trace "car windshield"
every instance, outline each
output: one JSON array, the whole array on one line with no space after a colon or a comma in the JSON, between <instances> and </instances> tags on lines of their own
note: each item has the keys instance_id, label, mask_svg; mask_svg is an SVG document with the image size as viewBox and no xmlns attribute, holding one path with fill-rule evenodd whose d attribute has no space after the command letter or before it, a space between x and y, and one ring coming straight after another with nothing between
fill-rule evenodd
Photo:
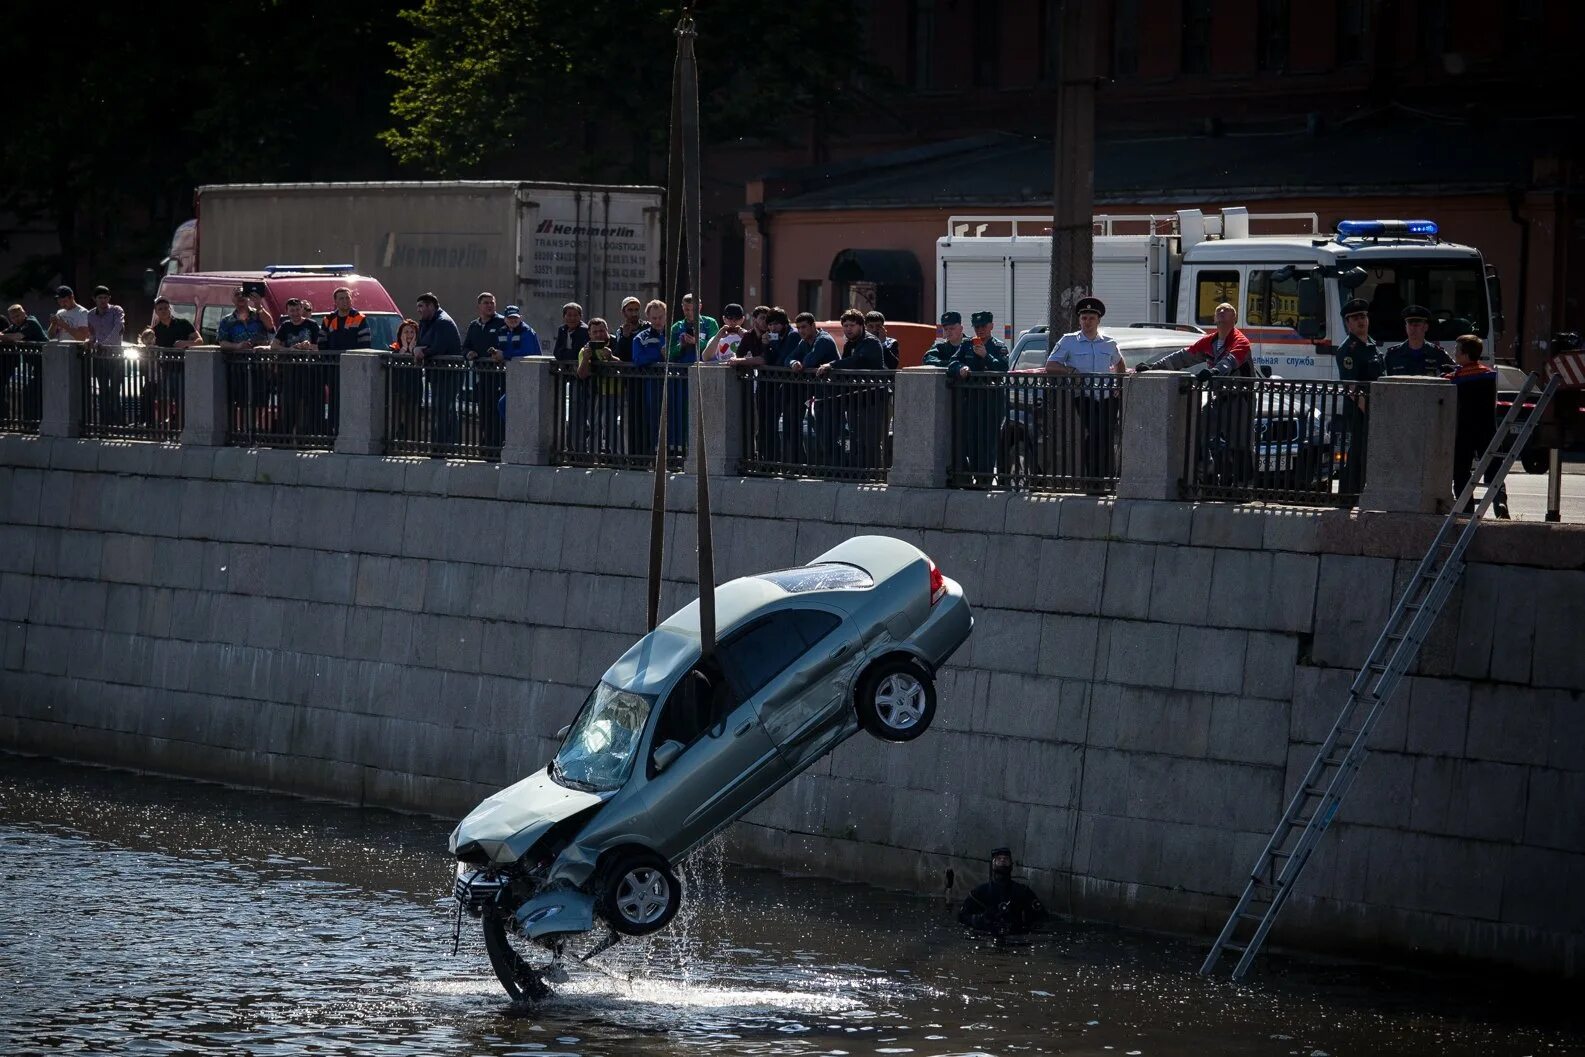
<instances>
[{"instance_id":1,"label":"car windshield","mask_svg":"<svg viewBox=\"0 0 1585 1057\"><path fill-rule=\"evenodd\" d=\"M652 697L620 690L602 681L593 691L567 735L553 763L552 776L563 784L595 791L612 791L620 788L630 774L638 745L653 706Z\"/></svg>"},{"instance_id":2,"label":"car windshield","mask_svg":"<svg viewBox=\"0 0 1585 1057\"><path fill-rule=\"evenodd\" d=\"M370 325L371 347L377 350L388 349L396 340L401 321L399 314L383 312L366 312L364 314Z\"/></svg>"},{"instance_id":3,"label":"car windshield","mask_svg":"<svg viewBox=\"0 0 1585 1057\"><path fill-rule=\"evenodd\" d=\"M1367 275L1364 281L1344 296L1363 299L1370 304L1370 334L1379 342L1400 342L1406 338L1401 312L1414 304L1426 308L1433 317L1428 337L1435 341L1450 341L1468 332L1484 337L1488 331L1487 289L1479 259L1394 259L1371 257L1354 257L1347 262L1361 267Z\"/></svg>"},{"instance_id":4,"label":"car windshield","mask_svg":"<svg viewBox=\"0 0 1585 1057\"><path fill-rule=\"evenodd\" d=\"M1102 328L1117 342L1126 366L1132 368L1145 361L1159 358L1181 350L1189 344L1188 337L1180 341L1174 338L1163 339L1162 330L1111 329ZM1035 370L1043 367L1047 358L1047 337L1046 333L1030 332L1019 338L1015 350L1012 370Z\"/></svg>"}]
</instances>

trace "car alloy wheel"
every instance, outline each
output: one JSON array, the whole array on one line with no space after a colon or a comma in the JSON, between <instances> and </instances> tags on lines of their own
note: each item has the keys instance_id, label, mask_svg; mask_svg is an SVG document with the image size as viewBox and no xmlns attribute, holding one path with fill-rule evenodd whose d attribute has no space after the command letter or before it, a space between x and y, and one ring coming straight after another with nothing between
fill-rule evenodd
<instances>
[{"instance_id":1,"label":"car alloy wheel","mask_svg":"<svg viewBox=\"0 0 1585 1057\"><path fill-rule=\"evenodd\" d=\"M911 728L923 718L925 709L925 688L918 678L908 672L897 672L885 676L877 686L875 694L876 712L887 726L899 731Z\"/></svg>"},{"instance_id":2,"label":"car alloy wheel","mask_svg":"<svg viewBox=\"0 0 1585 1057\"><path fill-rule=\"evenodd\" d=\"M682 894L679 881L664 859L650 851L634 850L615 863L607 874L599 899L600 914L615 932L629 936L644 936L658 931L669 924L679 908Z\"/></svg>"},{"instance_id":3,"label":"car alloy wheel","mask_svg":"<svg viewBox=\"0 0 1585 1057\"><path fill-rule=\"evenodd\" d=\"M652 925L664 915L671 898L670 885L664 874L652 866L640 866L626 872L619 883L614 904L628 924L641 927Z\"/></svg>"},{"instance_id":4,"label":"car alloy wheel","mask_svg":"<svg viewBox=\"0 0 1585 1057\"><path fill-rule=\"evenodd\" d=\"M866 673L855 700L857 717L862 727L880 739L896 742L912 741L927 730L934 715L936 704L935 689L930 674L917 662L909 658L894 657L880 662Z\"/></svg>"}]
</instances>

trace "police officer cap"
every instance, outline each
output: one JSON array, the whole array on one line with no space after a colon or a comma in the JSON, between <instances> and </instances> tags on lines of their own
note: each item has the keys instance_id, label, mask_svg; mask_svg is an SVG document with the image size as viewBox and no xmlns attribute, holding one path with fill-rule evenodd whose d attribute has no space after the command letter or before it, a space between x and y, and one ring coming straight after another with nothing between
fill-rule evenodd
<instances>
[{"instance_id":1,"label":"police officer cap","mask_svg":"<svg viewBox=\"0 0 1585 1057\"><path fill-rule=\"evenodd\" d=\"M1357 314L1368 314L1370 306L1368 302L1361 298L1353 298L1344 304L1341 311L1341 316L1346 319L1349 316Z\"/></svg>"},{"instance_id":2,"label":"police officer cap","mask_svg":"<svg viewBox=\"0 0 1585 1057\"><path fill-rule=\"evenodd\" d=\"M999 856L1003 856L1012 857L1011 849L1007 847L999 847L992 850L989 857L993 859Z\"/></svg>"},{"instance_id":3,"label":"police officer cap","mask_svg":"<svg viewBox=\"0 0 1585 1057\"><path fill-rule=\"evenodd\" d=\"M956 311L945 311L940 317L940 325L944 326L957 325L962 324L962 317L960 313Z\"/></svg>"},{"instance_id":4,"label":"police officer cap","mask_svg":"<svg viewBox=\"0 0 1585 1057\"><path fill-rule=\"evenodd\" d=\"M1096 297L1085 297L1078 300L1075 310L1075 315L1092 312L1104 317L1106 309L1103 301Z\"/></svg>"},{"instance_id":5,"label":"police officer cap","mask_svg":"<svg viewBox=\"0 0 1585 1057\"><path fill-rule=\"evenodd\" d=\"M989 326L993 321L993 313L989 311L974 312L971 316L971 322L974 327Z\"/></svg>"},{"instance_id":6,"label":"police officer cap","mask_svg":"<svg viewBox=\"0 0 1585 1057\"><path fill-rule=\"evenodd\" d=\"M1411 304L1403 309L1401 314L1404 321L1417 320L1430 321L1430 312L1424 307L1419 305Z\"/></svg>"}]
</instances>

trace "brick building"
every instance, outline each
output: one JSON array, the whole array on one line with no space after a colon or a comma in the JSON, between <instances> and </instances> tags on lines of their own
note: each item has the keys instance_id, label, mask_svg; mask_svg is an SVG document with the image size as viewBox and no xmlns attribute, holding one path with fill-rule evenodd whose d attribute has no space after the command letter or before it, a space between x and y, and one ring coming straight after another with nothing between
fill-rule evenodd
<instances>
[{"instance_id":1,"label":"brick building","mask_svg":"<svg viewBox=\"0 0 1585 1057\"><path fill-rule=\"evenodd\" d=\"M1315 211L1325 227L1347 216L1427 216L1439 222L1446 238L1479 246L1504 280L1508 321L1504 351L1529 350L1556 329L1585 327L1585 225L1580 122L1565 53L1585 25L1585 10L1564 0L1517 0L1499 10L1464 0L1311 0L1107 0L1099 46L1109 75L1097 96L1096 210L1109 213L1169 213L1175 208L1245 204L1261 212ZM723 295L834 314L852 299L853 281L876 283L882 308L896 318L929 319L934 309L934 245L953 213L1049 213L1053 164L1046 135L1052 123L1055 5L1043 0L871 0L866 55L845 94L854 111L806 132L799 150L746 142L716 151L713 244L706 247L706 287L714 277ZM746 174L733 220L733 172Z\"/></svg>"}]
</instances>

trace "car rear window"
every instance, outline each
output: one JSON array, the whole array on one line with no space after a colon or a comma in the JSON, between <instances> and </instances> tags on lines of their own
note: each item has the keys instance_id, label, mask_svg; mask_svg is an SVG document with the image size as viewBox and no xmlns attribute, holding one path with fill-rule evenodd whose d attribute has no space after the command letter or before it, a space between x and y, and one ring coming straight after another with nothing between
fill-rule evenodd
<instances>
[{"instance_id":1,"label":"car rear window","mask_svg":"<svg viewBox=\"0 0 1585 1057\"><path fill-rule=\"evenodd\" d=\"M867 572L855 566L837 563L820 564L780 570L758 574L758 578L764 579L793 594L821 590L858 590L873 587L873 580Z\"/></svg>"}]
</instances>

